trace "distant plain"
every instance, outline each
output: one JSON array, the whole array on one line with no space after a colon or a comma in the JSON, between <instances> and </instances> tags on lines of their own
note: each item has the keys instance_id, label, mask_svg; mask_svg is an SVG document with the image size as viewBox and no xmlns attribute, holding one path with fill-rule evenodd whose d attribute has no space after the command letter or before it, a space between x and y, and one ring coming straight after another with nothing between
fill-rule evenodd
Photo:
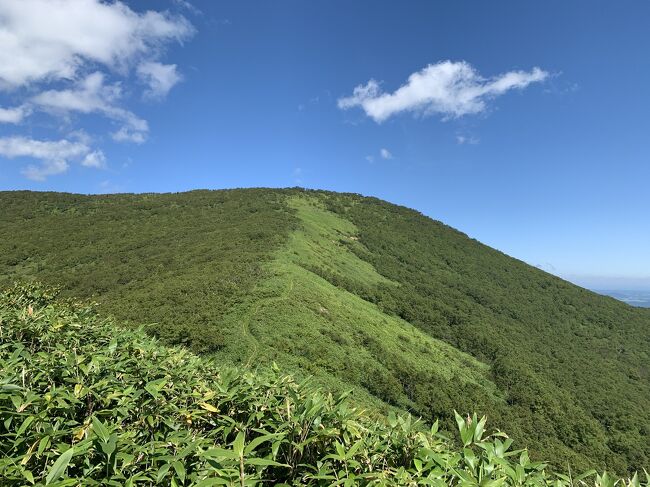
<instances>
[{"instance_id":1,"label":"distant plain","mask_svg":"<svg viewBox=\"0 0 650 487\"><path fill-rule=\"evenodd\" d=\"M624 302L632 306L639 307L650 308L650 291L642 291L600 290L596 290L598 293L609 296Z\"/></svg>"}]
</instances>

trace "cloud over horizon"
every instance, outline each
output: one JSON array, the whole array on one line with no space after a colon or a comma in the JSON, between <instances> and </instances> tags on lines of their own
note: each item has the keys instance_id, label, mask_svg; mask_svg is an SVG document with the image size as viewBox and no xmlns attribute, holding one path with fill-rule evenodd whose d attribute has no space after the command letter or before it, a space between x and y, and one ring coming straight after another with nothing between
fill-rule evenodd
<instances>
[{"instance_id":1,"label":"cloud over horizon","mask_svg":"<svg viewBox=\"0 0 650 487\"><path fill-rule=\"evenodd\" d=\"M408 112L422 116L441 115L444 119L455 118L482 112L487 109L487 101L514 89L523 89L532 83L544 81L550 74L536 66L530 71L511 71L489 79L483 78L469 63L462 61L455 62L447 60L435 64L431 64L419 71L411 74L406 83L392 93L382 92L379 81L372 79L366 84L355 87L352 95L338 99L338 107L343 110L359 107L378 124L399 113Z\"/></svg>"}]
</instances>

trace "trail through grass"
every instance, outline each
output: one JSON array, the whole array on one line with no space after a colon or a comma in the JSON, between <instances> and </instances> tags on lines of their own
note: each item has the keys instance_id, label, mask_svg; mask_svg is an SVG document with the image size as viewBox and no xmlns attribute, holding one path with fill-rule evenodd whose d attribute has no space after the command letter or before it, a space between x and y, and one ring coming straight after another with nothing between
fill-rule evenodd
<instances>
[{"instance_id":1,"label":"trail through grass","mask_svg":"<svg viewBox=\"0 0 650 487\"><path fill-rule=\"evenodd\" d=\"M483 390L486 397L497 398L496 388L489 378L489 367L443 342L429 337L404 320L384 314L377 306L333 284L313 271L318 267L334 275L352 276L361 283L396 285L382 276L369 264L358 257L348 246L362 246L356 239L358 231L352 223L324 209L317 199L306 196L294 196L288 201L299 220L299 225L289 237L287 244L276 252L266 267L267 279L261 280L254 289L252 299L243 303L226 319L232 325L224 327L232 334L225 342L231 344L217 356L248 367L264 366L276 362L282 367L301 375L312 375L317 382L335 391L353 390L362 402L383 408L376 398L381 398L388 404L408 409L412 407L412 375L428 379L441 403L449 402L444 396L444 383L452 382Z\"/></svg>"},{"instance_id":2,"label":"trail through grass","mask_svg":"<svg viewBox=\"0 0 650 487\"><path fill-rule=\"evenodd\" d=\"M293 288L294 283L293 279L290 279L288 288L282 296L268 298L259 301L251 311L248 317L242 321L243 333L252 338L252 350L246 364L246 368L250 367L259 350L259 342L251 332L250 329L250 324L252 319L259 311L263 307L279 300L289 299L288 298Z\"/></svg>"}]
</instances>

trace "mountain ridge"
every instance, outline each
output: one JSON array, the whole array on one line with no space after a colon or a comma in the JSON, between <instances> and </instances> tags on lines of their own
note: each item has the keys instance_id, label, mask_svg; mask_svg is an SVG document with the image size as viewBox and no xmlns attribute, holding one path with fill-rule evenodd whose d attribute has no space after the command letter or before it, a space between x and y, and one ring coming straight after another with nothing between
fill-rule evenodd
<instances>
[{"instance_id":1,"label":"mountain ridge","mask_svg":"<svg viewBox=\"0 0 650 487\"><path fill-rule=\"evenodd\" d=\"M578 469L602 464L619 472L648 465L647 425L649 396L648 316L573 285L512 258L414 210L358 195L296 189L254 189L160 194L91 196L49 193L0 193L0 205L10 210L0 217L0 285L14 280L36 278L64 286L65 294L96 298L104 310L126 321L139 316L156 323L150 331L170 343L182 344L226 362L263 366L275 361L291 370L312 375L328 388L353 388L360 399L376 407L405 409L430 421L441 416L444 426L453 426L452 410L487 412L491 422L531 447L532 453L561 465L567 461Z\"/></svg>"}]
</instances>

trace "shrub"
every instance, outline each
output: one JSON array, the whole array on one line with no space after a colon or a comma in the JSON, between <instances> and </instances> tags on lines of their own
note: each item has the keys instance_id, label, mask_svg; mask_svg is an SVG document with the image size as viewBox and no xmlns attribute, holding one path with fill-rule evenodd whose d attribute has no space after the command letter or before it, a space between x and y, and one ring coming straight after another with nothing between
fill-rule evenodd
<instances>
[{"instance_id":1,"label":"shrub","mask_svg":"<svg viewBox=\"0 0 650 487\"><path fill-rule=\"evenodd\" d=\"M290 485L475 485L494 487L504 485L586 485L607 486L620 485L641 486L637 476L625 482L591 472L578 478L548 474L544 464L530 462L526 450L511 450L511 441L504 433L485 434L485 419L456 417L461 442L458 448L437 432L437 422L430 429L408 416L376 420L350 406L344 396L335 398L306 382L298 383L277 369L256 373L221 367L182 348L164 346L139 330L127 330L99 317L92 307L69 301L57 301L53 291L32 285L14 287L0 294L0 473L3 485L201 485L259 485L266 483Z\"/></svg>"}]
</instances>

